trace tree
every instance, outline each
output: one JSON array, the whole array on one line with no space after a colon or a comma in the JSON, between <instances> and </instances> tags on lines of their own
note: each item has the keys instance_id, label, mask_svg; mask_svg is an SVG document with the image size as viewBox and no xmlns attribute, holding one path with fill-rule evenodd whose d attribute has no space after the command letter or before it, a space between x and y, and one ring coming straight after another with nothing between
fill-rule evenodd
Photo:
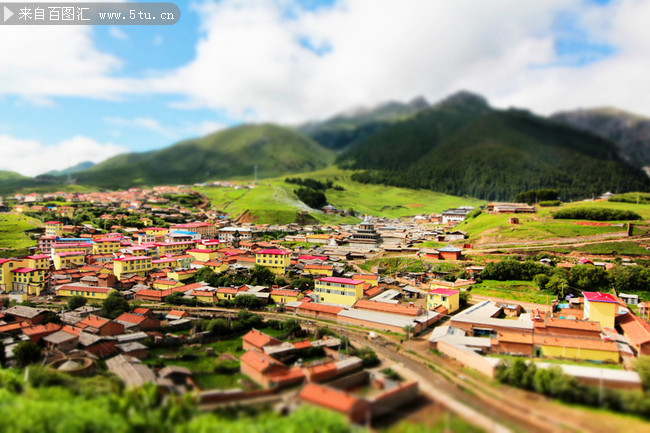
<instances>
[{"instance_id":1,"label":"tree","mask_svg":"<svg viewBox=\"0 0 650 433\"><path fill-rule=\"evenodd\" d=\"M650 356L642 356L637 359L635 363L635 367L642 381L643 385L646 390L650 390Z\"/></svg>"},{"instance_id":2,"label":"tree","mask_svg":"<svg viewBox=\"0 0 650 433\"><path fill-rule=\"evenodd\" d=\"M83 296L75 295L70 298L67 303L67 306L69 310L74 310L83 306L86 305L87 301Z\"/></svg>"},{"instance_id":3,"label":"tree","mask_svg":"<svg viewBox=\"0 0 650 433\"><path fill-rule=\"evenodd\" d=\"M549 281L550 278L545 274L537 274L533 279L534 282L538 285L541 290L545 290Z\"/></svg>"},{"instance_id":4,"label":"tree","mask_svg":"<svg viewBox=\"0 0 650 433\"><path fill-rule=\"evenodd\" d=\"M266 267L256 264L250 274L250 284L254 285L258 285L269 286L273 284L275 280L275 275Z\"/></svg>"},{"instance_id":5,"label":"tree","mask_svg":"<svg viewBox=\"0 0 650 433\"><path fill-rule=\"evenodd\" d=\"M16 363L18 367L23 368L30 364L37 362L41 358L42 351L40 347L30 341L24 341L17 344L13 352Z\"/></svg>"},{"instance_id":6,"label":"tree","mask_svg":"<svg viewBox=\"0 0 650 433\"><path fill-rule=\"evenodd\" d=\"M102 303L102 309L103 315L111 319L114 319L125 312L130 312L130 307L129 303L125 300L119 292L113 291L109 295Z\"/></svg>"},{"instance_id":7,"label":"tree","mask_svg":"<svg viewBox=\"0 0 650 433\"><path fill-rule=\"evenodd\" d=\"M200 269L199 269L195 275L196 280L197 282L206 281L210 282L215 276L215 273L212 268L206 267L205 266Z\"/></svg>"},{"instance_id":8,"label":"tree","mask_svg":"<svg viewBox=\"0 0 650 433\"><path fill-rule=\"evenodd\" d=\"M551 276L546 284L546 289L550 290L554 294L563 298L565 293L569 290L568 287L569 285L567 280L563 278L558 274L555 274Z\"/></svg>"},{"instance_id":9,"label":"tree","mask_svg":"<svg viewBox=\"0 0 650 433\"><path fill-rule=\"evenodd\" d=\"M282 328L288 338L293 338L299 336L302 330L300 323L297 319L289 319L282 323Z\"/></svg>"}]
</instances>

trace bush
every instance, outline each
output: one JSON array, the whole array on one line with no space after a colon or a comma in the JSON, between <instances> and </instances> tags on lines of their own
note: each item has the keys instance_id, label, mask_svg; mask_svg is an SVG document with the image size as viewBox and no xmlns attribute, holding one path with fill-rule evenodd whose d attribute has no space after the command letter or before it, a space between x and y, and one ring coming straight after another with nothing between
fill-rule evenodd
<instances>
[{"instance_id":1,"label":"bush","mask_svg":"<svg viewBox=\"0 0 650 433\"><path fill-rule=\"evenodd\" d=\"M113 291L109 295L102 303L102 309L103 315L111 319L115 319L116 318L125 312L130 312L130 306L128 302L122 296L119 292Z\"/></svg>"},{"instance_id":2,"label":"bush","mask_svg":"<svg viewBox=\"0 0 650 433\"><path fill-rule=\"evenodd\" d=\"M552 214L554 219L574 219L600 221L615 221L636 220L640 220L643 218L634 212L626 210L599 208L570 208L559 210Z\"/></svg>"},{"instance_id":3,"label":"bush","mask_svg":"<svg viewBox=\"0 0 650 433\"><path fill-rule=\"evenodd\" d=\"M552 207L561 205L561 201L559 200L550 200L548 201L543 201L539 202L539 206L544 207Z\"/></svg>"},{"instance_id":4,"label":"bush","mask_svg":"<svg viewBox=\"0 0 650 433\"><path fill-rule=\"evenodd\" d=\"M40 347L30 341L24 341L17 344L13 351L15 360L17 366L22 368L28 365L36 362L40 360L42 353L42 351Z\"/></svg>"},{"instance_id":5,"label":"bush","mask_svg":"<svg viewBox=\"0 0 650 433\"><path fill-rule=\"evenodd\" d=\"M74 310L83 306L86 305L87 301L84 297L76 295L77 296L73 296L67 301L67 306L69 310Z\"/></svg>"}]
</instances>

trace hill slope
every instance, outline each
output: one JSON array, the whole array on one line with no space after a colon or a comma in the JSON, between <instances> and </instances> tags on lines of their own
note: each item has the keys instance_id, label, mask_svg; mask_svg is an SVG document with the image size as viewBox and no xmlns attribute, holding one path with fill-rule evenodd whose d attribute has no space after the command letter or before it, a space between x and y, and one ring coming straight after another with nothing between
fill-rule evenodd
<instances>
[{"instance_id":1,"label":"hill slope","mask_svg":"<svg viewBox=\"0 0 650 433\"><path fill-rule=\"evenodd\" d=\"M353 176L358 181L416 188L425 188L456 195L467 195L492 200L512 200L518 192L538 188L558 188L563 199L585 198L609 190L616 192L650 189L650 179L641 171L622 162L618 156L616 146L608 140L520 110L494 110L481 97L464 92L453 96L430 108L365 140L339 156L338 161L343 167L368 170Z\"/></svg>"},{"instance_id":2,"label":"hill slope","mask_svg":"<svg viewBox=\"0 0 650 433\"><path fill-rule=\"evenodd\" d=\"M44 175L55 176L59 176L76 173L81 171L86 170L94 166L96 164L91 161L85 161L79 163L75 165L62 170L53 170L46 173Z\"/></svg>"},{"instance_id":3,"label":"hill slope","mask_svg":"<svg viewBox=\"0 0 650 433\"><path fill-rule=\"evenodd\" d=\"M118 155L85 171L76 173L75 177L79 183L111 187L124 187L134 185L145 185L201 182L215 178L221 179L245 176L252 177L256 164L260 178L314 170L331 164L334 157L332 152L310 139L293 130L273 125L246 125L228 129L194 140L188 140L167 148L151 152Z\"/></svg>"},{"instance_id":4,"label":"hill slope","mask_svg":"<svg viewBox=\"0 0 650 433\"><path fill-rule=\"evenodd\" d=\"M385 103L369 109L360 109L337 115L322 122L308 122L297 129L312 138L327 148L338 150L349 147L387 128L395 123L409 118L429 106L425 98L419 97L408 103L394 102Z\"/></svg>"},{"instance_id":5,"label":"hill slope","mask_svg":"<svg viewBox=\"0 0 650 433\"><path fill-rule=\"evenodd\" d=\"M583 130L591 132L613 141L617 144L620 156L629 163L639 167L650 166L650 119L635 114L612 108L597 108L591 109L562 112L555 114L552 118Z\"/></svg>"}]
</instances>

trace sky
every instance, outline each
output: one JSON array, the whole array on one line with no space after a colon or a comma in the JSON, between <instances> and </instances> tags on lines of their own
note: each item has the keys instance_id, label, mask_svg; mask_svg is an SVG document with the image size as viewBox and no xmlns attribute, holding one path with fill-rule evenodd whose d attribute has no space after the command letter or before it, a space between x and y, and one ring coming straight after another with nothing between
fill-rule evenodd
<instances>
[{"instance_id":1,"label":"sky","mask_svg":"<svg viewBox=\"0 0 650 433\"><path fill-rule=\"evenodd\" d=\"M149 151L245 122L273 122L292 126L308 120L324 119L340 112L393 100L405 102L422 95L432 103L462 89L482 94L496 107L522 107L543 115L567 109L613 106L650 117L650 79L650 0L262 0L176 1L183 15L174 26L0 26L0 170L11 170L30 176L88 161L100 162L119 153Z\"/></svg>"}]
</instances>

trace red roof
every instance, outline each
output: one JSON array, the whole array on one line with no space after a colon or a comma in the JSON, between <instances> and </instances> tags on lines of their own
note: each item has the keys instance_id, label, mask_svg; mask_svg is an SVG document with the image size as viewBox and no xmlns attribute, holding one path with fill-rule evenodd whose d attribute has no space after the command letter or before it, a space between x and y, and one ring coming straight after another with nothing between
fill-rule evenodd
<instances>
[{"instance_id":1,"label":"red roof","mask_svg":"<svg viewBox=\"0 0 650 433\"><path fill-rule=\"evenodd\" d=\"M327 313L336 314L340 313L344 308L330 305L325 305L317 303L308 303L306 302L301 304L298 308L300 310L319 312Z\"/></svg>"},{"instance_id":2,"label":"red roof","mask_svg":"<svg viewBox=\"0 0 650 433\"><path fill-rule=\"evenodd\" d=\"M83 251L73 251L69 252L62 252L56 253L57 256L62 257L72 256L79 255L85 255L85 252Z\"/></svg>"},{"instance_id":3,"label":"red roof","mask_svg":"<svg viewBox=\"0 0 650 433\"><path fill-rule=\"evenodd\" d=\"M148 319L145 316L137 314L129 313L123 313L114 320L128 322L130 323L139 324Z\"/></svg>"},{"instance_id":4,"label":"red roof","mask_svg":"<svg viewBox=\"0 0 650 433\"><path fill-rule=\"evenodd\" d=\"M128 257L124 257L113 260L116 261L121 261L119 262L125 261L140 260L147 259L151 259L151 257L147 256L132 256Z\"/></svg>"},{"instance_id":5,"label":"red roof","mask_svg":"<svg viewBox=\"0 0 650 433\"><path fill-rule=\"evenodd\" d=\"M617 322L620 326L625 336L635 345L639 345L650 342L650 324L638 316L630 312L622 315L617 318Z\"/></svg>"},{"instance_id":6,"label":"red roof","mask_svg":"<svg viewBox=\"0 0 650 433\"><path fill-rule=\"evenodd\" d=\"M323 256L307 255L300 255L299 258L299 260L320 260L325 261L329 258L327 256Z\"/></svg>"},{"instance_id":7,"label":"red roof","mask_svg":"<svg viewBox=\"0 0 650 433\"><path fill-rule=\"evenodd\" d=\"M333 283L343 284L356 285L366 283L364 282L365 281L346 278L338 277L323 277L325 278L320 278L316 281L328 282Z\"/></svg>"},{"instance_id":8,"label":"red roof","mask_svg":"<svg viewBox=\"0 0 650 433\"><path fill-rule=\"evenodd\" d=\"M186 311L178 310L170 310L167 314L169 315L181 317L188 317L189 315L190 314Z\"/></svg>"},{"instance_id":9,"label":"red roof","mask_svg":"<svg viewBox=\"0 0 650 433\"><path fill-rule=\"evenodd\" d=\"M76 325L82 328L89 327L98 329L110 323L110 320L98 316L90 315Z\"/></svg>"},{"instance_id":10,"label":"red roof","mask_svg":"<svg viewBox=\"0 0 650 433\"><path fill-rule=\"evenodd\" d=\"M56 289L57 291L62 290L69 290L89 292L100 293L107 293L115 289L110 288L96 287L86 286L66 285L62 285Z\"/></svg>"},{"instance_id":11,"label":"red roof","mask_svg":"<svg viewBox=\"0 0 650 433\"><path fill-rule=\"evenodd\" d=\"M284 367L284 365L270 357L262 353L253 350L249 350L239 359L243 362L250 366L257 371L263 373L275 366Z\"/></svg>"},{"instance_id":12,"label":"red roof","mask_svg":"<svg viewBox=\"0 0 650 433\"><path fill-rule=\"evenodd\" d=\"M61 225L64 223L57 221L49 221L44 224L51 225Z\"/></svg>"},{"instance_id":13,"label":"red roof","mask_svg":"<svg viewBox=\"0 0 650 433\"><path fill-rule=\"evenodd\" d=\"M410 316L418 316L422 314L422 309L419 307L397 304L391 304L382 302L378 302L366 300L359 300L354 304L354 308L395 314Z\"/></svg>"},{"instance_id":14,"label":"red roof","mask_svg":"<svg viewBox=\"0 0 650 433\"><path fill-rule=\"evenodd\" d=\"M134 314L137 314L144 315L150 312L152 310L148 308L138 307L140 308L135 308L133 311Z\"/></svg>"},{"instance_id":15,"label":"red roof","mask_svg":"<svg viewBox=\"0 0 650 433\"><path fill-rule=\"evenodd\" d=\"M205 249L195 248L197 249L190 249L185 252L189 253L191 252L200 253L212 253L216 252L215 250Z\"/></svg>"},{"instance_id":16,"label":"red roof","mask_svg":"<svg viewBox=\"0 0 650 433\"><path fill-rule=\"evenodd\" d=\"M312 383L308 383L300 393L299 397L309 402L313 403L344 413L351 413L354 409L361 401L360 399L343 391L332 388L319 385Z\"/></svg>"},{"instance_id":17,"label":"red roof","mask_svg":"<svg viewBox=\"0 0 650 433\"><path fill-rule=\"evenodd\" d=\"M278 249L263 249L265 250L257 251L256 254L262 254L281 255L288 255L292 253L289 251Z\"/></svg>"},{"instance_id":18,"label":"red roof","mask_svg":"<svg viewBox=\"0 0 650 433\"><path fill-rule=\"evenodd\" d=\"M33 336L43 334L53 333L61 329L62 325L52 323L48 323L44 325L38 325L27 328L22 329L23 334L29 336Z\"/></svg>"},{"instance_id":19,"label":"red roof","mask_svg":"<svg viewBox=\"0 0 650 433\"><path fill-rule=\"evenodd\" d=\"M270 291L270 295L273 296L288 296L292 297L300 295L300 291L296 290L279 289L275 289Z\"/></svg>"},{"instance_id":20,"label":"red roof","mask_svg":"<svg viewBox=\"0 0 650 433\"><path fill-rule=\"evenodd\" d=\"M38 270L40 269L26 267L23 267L15 269L11 272L18 273L30 273Z\"/></svg>"},{"instance_id":21,"label":"red roof","mask_svg":"<svg viewBox=\"0 0 650 433\"><path fill-rule=\"evenodd\" d=\"M583 292L584 297L589 301L592 302L614 303L618 303L618 300L613 295L605 293L599 292Z\"/></svg>"},{"instance_id":22,"label":"red roof","mask_svg":"<svg viewBox=\"0 0 650 433\"><path fill-rule=\"evenodd\" d=\"M312 347L312 343L310 341L306 340L305 341L292 343L297 350L304 349Z\"/></svg>"},{"instance_id":23,"label":"red roof","mask_svg":"<svg viewBox=\"0 0 650 433\"><path fill-rule=\"evenodd\" d=\"M29 259L34 259L36 260L41 259L45 259L51 257L47 254L39 254L35 255L32 255L25 257Z\"/></svg>"},{"instance_id":24,"label":"red roof","mask_svg":"<svg viewBox=\"0 0 650 433\"><path fill-rule=\"evenodd\" d=\"M431 293L443 295L452 296L460 293L460 291L451 289L439 288L431 290L428 292Z\"/></svg>"},{"instance_id":25,"label":"red roof","mask_svg":"<svg viewBox=\"0 0 650 433\"><path fill-rule=\"evenodd\" d=\"M261 332L255 329L253 329L243 336L243 341L248 343L260 349L268 345L274 345L281 344L281 341L275 338Z\"/></svg>"}]
</instances>

